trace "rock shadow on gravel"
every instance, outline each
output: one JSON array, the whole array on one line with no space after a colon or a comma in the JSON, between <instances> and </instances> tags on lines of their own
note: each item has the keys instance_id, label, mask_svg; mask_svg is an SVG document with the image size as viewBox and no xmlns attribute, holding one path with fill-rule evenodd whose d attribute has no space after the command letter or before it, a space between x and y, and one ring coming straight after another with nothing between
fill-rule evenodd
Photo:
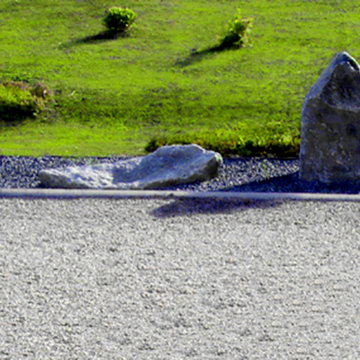
<instances>
[{"instance_id":1,"label":"rock shadow on gravel","mask_svg":"<svg viewBox=\"0 0 360 360\"><path fill-rule=\"evenodd\" d=\"M277 207L284 201L276 200L251 200L229 199L193 199L178 199L168 204L159 207L152 211L152 215L158 218L165 218L181 216L189 216L199 214L230 214L236 212L247 211L251 209L261 208L263 209Z\"/></svg>"},{"instance_id":2,"label":"rock shadow on gravel","mask_svg":"<svg viewBox=\"0 0 360 360\"><path fill-rule=\"evenodd\" d=\"M291 174L275 177L265 180L252 182L241 185L238 185L220 189L220 191L228 192L232 191L237 192L264 192L293 193L317 193L350 194L360 194L360 184L353 182L340 182L328 184L317 181L308 182L299 179L299 171Z\"/></svg>"}]
</instances>

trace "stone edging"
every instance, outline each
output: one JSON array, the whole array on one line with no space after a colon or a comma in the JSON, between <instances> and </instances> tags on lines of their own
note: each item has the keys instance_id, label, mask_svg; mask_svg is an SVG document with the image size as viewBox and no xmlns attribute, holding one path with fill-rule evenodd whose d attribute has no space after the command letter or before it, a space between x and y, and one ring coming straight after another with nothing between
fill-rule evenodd
<instances>
[{"instance_id":1,"label":"stone edging","mask_svg":"<svg viewBox=\"0 0 360 360\"><path fill-rule=\"evenodd\" d=\"M145 190L113 190L61 189L0 189L0 198L6 198L11 199L15 198L32 199L74 199L85 198L108 199L202 199L233 200L239 200L262 201L266 200L273 201L279 200L308 201L360 201L360 194L334 194L312 193L302 193L242 192L221 192L217 191L211 192L175 191Z\"/></svg>"}]
</instances>

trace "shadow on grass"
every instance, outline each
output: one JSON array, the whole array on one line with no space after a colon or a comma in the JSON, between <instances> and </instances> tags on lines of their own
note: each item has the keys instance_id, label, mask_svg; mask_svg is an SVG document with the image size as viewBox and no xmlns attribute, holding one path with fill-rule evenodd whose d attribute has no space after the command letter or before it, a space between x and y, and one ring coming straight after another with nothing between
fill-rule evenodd
<instances>
[{"instance_id":1,"label":"shadow on grass","mask_svg":"<svg viewBox=\"0 0 360 360\"><path fill-rule=\"evenodd\" d=\"M9 110L9 112L7 113L0 113L0 130L4 128L14 128L22 125L26 123L27 122L33 122L40 118L38 116L22 112L17 112Z\"/></svg>"},{"instance_id":2,"label":"shadow on grass","mask_svg":"<svg viewBox=\"0 0 360 360\"><path fill-rule=\"evenodd\" d=\"M196 49L192 49L190 55L184 59L176 61L176 65L181 66L188 66L194 63L196 63L202 61L202 59L210 54L215 54L224 51L234 50L238 48L233 47L229 47L224 45L219 45L211 47L210 47L203 50L199 51Z\"/></svg>"},{"instance_id":3,"label":"shadow on grass","mask_svg":"<svg viewBox=\"0 0 360 360\"><path fill-rule=\"evenodd\" d=\"M162 206L152 211L152 215L158 218L164 218L180 216L190 216L198 214L229 214L234 212L245 211L258 208L271 208L280 205L283 201L262 200L258 200L220 199L178 199L173 202Z\"/></svg>"},{"instance_id":4,"label":"shadow on grass","mask_svg":"<svg viewBox=\"0 0 360 360\"><path fill-rule=\"evenodd\" d=\"M86 36L82 38L72 40L65 44L61 46L65 48L83 44L97 44L113 40L116 40L120 38L124 38L128 36L129 35L125 32L105 31L103 31L99 33L94 35Z\"/></svg>"},{"instance_id":5,"label":"shadow on grass","mask_svg":"<svg viewBox=\"0 0 360 360\"><path fill-rule=\"evenodd\" d=\"M0 130L6 128L14 128L23 125L27 119L25 118L19 118L8 120L10 119L2 119L0 115Z\"/></svg>"}]
</instances>

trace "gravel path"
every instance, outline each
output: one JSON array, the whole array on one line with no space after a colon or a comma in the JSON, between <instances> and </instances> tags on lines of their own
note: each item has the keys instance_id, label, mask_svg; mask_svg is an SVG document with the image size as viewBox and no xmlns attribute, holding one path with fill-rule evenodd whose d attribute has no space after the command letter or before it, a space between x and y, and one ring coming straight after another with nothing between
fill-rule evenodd
<instances>
[{"instance_id":1,"label":"gravel path","mask_svg":"<svg viewBox=\"0 0 360 360\"><path fill-rule=\"evenodd\" d=\"M360 264L359 227L360 208L358 203L290 202L267 202L139 200L38 200L0 199L0 359L114 359L118 360L237 359L360 359L359 307L360 299L359 268Z\"/></svg>"},{"instance_id":2,"label":"gravel path","mask_svg":"<svg viewBox=\"0 0 360 360\"><path fill-rule=\"evenodd\" d=\"M348 193L353 194L360 193L360 184L336 184L332 186L325 186L324 184L303 182L298 179L299 167L299 160L295 159L289 160L251 158L247 159L233 158L225 158L222 166L220 167L218 176L212 180L200 183L163 188L170 190L217 191L268 192L301 192L324 193ZM89 164L97 162L105 163L114 162L125 158L122 157L100 158L79 158L75 159L50 156L45 156L40 158L28 157L14 157L0 156L0 188L41 188L39 177L39 173L42 169L64 167L68 166Z\"/></svg>"}]
</instances>

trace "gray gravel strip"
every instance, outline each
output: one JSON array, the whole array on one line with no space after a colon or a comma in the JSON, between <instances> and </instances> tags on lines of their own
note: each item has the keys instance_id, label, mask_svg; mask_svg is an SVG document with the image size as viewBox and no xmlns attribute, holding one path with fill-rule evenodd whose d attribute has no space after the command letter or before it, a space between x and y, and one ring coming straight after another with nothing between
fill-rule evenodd
<instances>
[{"instance_id":1,"label":"gray gravel strip","mask_svg":"<svg viewBox=\"0 0 360 360\"><path fill-rule=\"evenodd\" d=\"M238 186L255 183L271 178L288 175L298 170L298 160L282 160L226 158L216 178L205 182L193 184L189 184L167 188L172 190L176 189L198 191L212 191L221 189L225 191ZM79 158L65 158L53 156L46 156L37 158L31 157L22 157L0 156L0 188L42 188L39 177L40 171L44 169L59 168L70 166L91 164L98 163L113 163L117 161L127 159L123 157L115 157L99 158L95 157Z\"/></svg>"},{"instance_id":2,"label":"gray gravel strip","mask_svg":"<svg viewBox=\"0 0 360 360\"><path fill-rule=\"evenodd\" d=\"M173 199L125 199L29 200L0 198L0 359L115 359L119 360L166 359L360 359L359 330L360 296L359 269L360 262L359 229L360 206L353 202L310 202Z\"/></svg>"},{"instance_id":3,"label":"gray gravel strip","mask_svg":"<svg viewBox=\"0 0 360 360\"><path fill-rule=\"evenodd\" d=\"M249 158L225 158L217 177L205 182L168 187L161 190L175 190L198 191L204 192L211 191L234 192L262 192L329 193L356 194L360 193L360 184L334 184L330 186L315 182L310 183L299 180L299 160L295 159L290 160ZM43 169L98 163L110 163L124 159L124 157L96 158L65 158L50 156L45 156L40 158L28 157L14 157L0 156L0 188L42 188L39 177L39 172Z\"/></svg>"}]
</instances>

